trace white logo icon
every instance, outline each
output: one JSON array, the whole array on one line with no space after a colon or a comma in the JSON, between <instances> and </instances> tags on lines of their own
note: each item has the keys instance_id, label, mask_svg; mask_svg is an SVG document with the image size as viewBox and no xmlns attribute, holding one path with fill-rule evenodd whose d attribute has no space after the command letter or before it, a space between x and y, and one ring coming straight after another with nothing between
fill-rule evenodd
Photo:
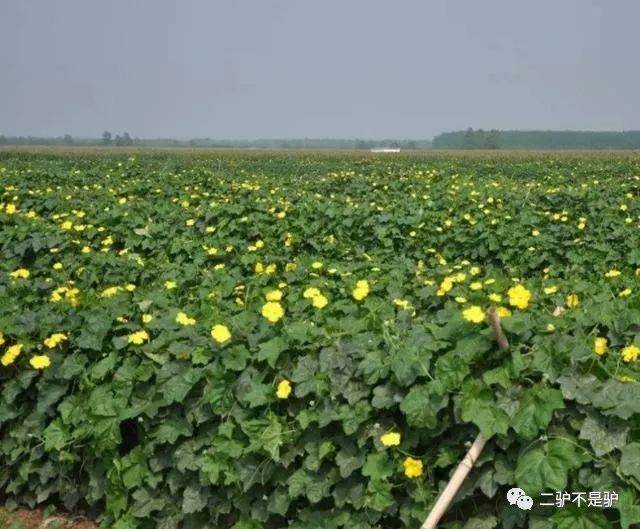
<instances>
[{"instance_id":1,"label":"white logo icon","mask_svg":"<svg viewBox=\"0 0 640 529\"><path fill-rule=\"evenodd\" d=\"M513 488L508 491L507 495L507 499L510 505L515 505L522 510L530 510L533 505L533 499L525 494L525 491L519 488Z\"/></svg>"}]
</instances>

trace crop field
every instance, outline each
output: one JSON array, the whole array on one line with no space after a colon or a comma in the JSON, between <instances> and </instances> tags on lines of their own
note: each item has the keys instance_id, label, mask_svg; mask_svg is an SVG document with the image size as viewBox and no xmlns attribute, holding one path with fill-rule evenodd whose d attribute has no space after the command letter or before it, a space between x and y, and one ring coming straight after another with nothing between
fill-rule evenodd
<instances>
[{"instance_id":1,"label":"crop field","mask_svg":"<svg viewBox=\"0 0 640 529\"><path fill-rule=\"evenodd\" d=\"M89 515L112 528L353 529L418 529L478 432L489 438L486 447L438 527L450 529L582 529L639 527L640 515L640 155L471 155L376 156L352 154L206 153L1 153L0 159L0 505L30 507L49 505ZM485 311L496 308L510 347L500 350ZM529 510L510 504L506 493L517 486L534 500ZM558 494L580 492L584 498L553 505ZM596 499L604 493L617 495L610 505Z\"/></svg>"}]
</instances>

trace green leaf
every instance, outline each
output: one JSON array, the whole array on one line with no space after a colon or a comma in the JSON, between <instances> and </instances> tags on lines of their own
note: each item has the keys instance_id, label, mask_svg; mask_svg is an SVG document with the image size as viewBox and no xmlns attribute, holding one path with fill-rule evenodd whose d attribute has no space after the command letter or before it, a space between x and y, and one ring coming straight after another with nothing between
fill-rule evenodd
<instances>
[{"instance_id":1,"label":"green leaf","mask_svg":"<svg viewBox=\"0 0 640 529\"><path fill-rule=\"evenodd\" d=\"M183 495L182 510L185 514L189 514L198 512L205 508L207 504L207 499L206 494L202 488L193 486L188 486L184 491Z\"/></svg>"},{"instance_id":2,"label":"green leaf","mask_svg":"<svg viewBox=\"0 0 640 529\"><path fill-rule=\"evenodd\" d=\"M566 489L569 471L579 466L581 461L572 443L561 439L554 439L542 445L537 445L520 457L515 472L515 478L518 486L527 492L529 496L535 497L545 490L561 491Z\"/></svg>"},{"instance_id":3,"label":"green leaf","mask_svg":"<svg viewBox=\"0 0 640 529\"><path fill-rule=\"evenodd\" d=\"M386 452L377 453L369 454L362 469L362 473L363 475L377 480L386 478L392 475L394 471L394 464L389 458Z\"/></svg>"},{"instance_id":4,"label":"green leaf","mask_svg":"<svg viewBox=\"0 0 640 529\"><path fill-rule=\"evenodd\" d=\"M281 352L283 352L288 346L287 341L281 337L276 337L261 344L257 356L258 361L267 361L267 363L271 368L275 368L276 363Z\"/></svg>"},{"instance_id":5,"label":"green leaf","mask_svg":"<svg viewBox=\"0 0 640 529\"><path fill-rule=\"evenodd\" d=\"M603 513L593 510L581 509L574 505L562 508L553 514L551 518L554 523L554 529L611 529L611 522L605 517Z\"/></svg>"},{"instance_id":6,"label":"green leaf","mask_svg":"<svg viewBox=\"0 0 640 529\"><path fill-rule=\"evenodd\" d=\"M379 480L371 479L368 484L365 499L365 507L369 508L375 511L383 512L389 509L395 502L392 492L392 484L385 480Z\"/></svg>"},{"instance_id":7,"label":"green leaf","mask_svg":"<svg viewBox=\"0 0 640 529\"><path fill-rule=\"evenodd\" d=\"M640 481L640 443L635 442L627 445L622 448L622 453L620 461L620 470L624 475L631 476Z\"/></svg>"},{"instance_id":8,"label":"green leaf","mask_svg":"<svg viewBox=\"0 0 640 529\"><path fill-rule=\"evenodd\" d=\"M538 432L546 428L551 421L554 410L565 408L562 395L560 391L538 385L525 390L520 396L520 405L518 410L512 420L511 425L517 433L521 435L524 439L533 439Z\"/></svg>"},{"instance_id":9,"label":"green leaf","mask_svg":"<svg viewBox=\"0 0 640 529\"><path fill-rule=\"evenodd\" d=\"M163 421L155 432L154 436L157 441L162 442L167 442L173 445L180 436L190 436L192 432L192 428L191 425L187 419L183 417L172 417L167 420Z\"/></svg>"},{"instance_id":10,"label":"green leaf","mask_svg":"<svg viewBox=\"0 0 640 529\"><path fill-rule=\"evenodd\" d=\"M609 379L603 384L601 388L593 397L592 401L594 406L602 410L605 415L614 415L623 419L628 419L635 414L640 413L640 384L636 383L626 383L613 379Z\"/></svg>"},{"instance_id":11,"label":"green leaf","mask_svg":"<svg viewBox=\"0 0 640 529\"><path fill-rule=\"evenodd\" d=\"M618 511L620 512L620 523L622 529L629 529L640 524L640 503L638 502L637 493L632 489L627 488L620 492L617 504Z\"/></svg>"},{"instance_id":12,"label":"green leaf","mask_svg":"<svg viewBox=\"0 0 640 529\"><path fill-rule=\"evenodd\" d=\"M489 389L483 388L478 384L470 384L463 388L463 394L461 402L461 415L463 420L467 422L472 422L478 426L482 434L487 438L497 434L506 434L509 423L509 416L501 409L496 404L493 394Z\"/></svg>"},{"instance_id":13,"label":"green leaf","mask_svg":"<svg viewBox=\"0 0 640 529\"><path fill-rule=\"evenodd\" d=\"M600 457L616 449L622 448L626 445L629 429L624 422L613 417L608 419L594 413L588 416L583 422L579 437L581 439L589 440L596 456Z\"/></svg>"},{"instance_id":14,"label":"green leaf","mask_svg":"<svg viewBox=\"0 0 640 529\"><path fill-rule=\"evenodd\" d=\"M427 384L422 386L414 386L404 398L400 405L400 409L407 418L407 423L411 426L435 429L438 423L437 412L446 407L448 403L448 396L433 393Z\"/></svg>"},{"instance_id":15,"label":"green leaf","mask_svg":"<svg viewBox=\"0 0 640 529\"><path fill-rule=\"evenodd\" d=\"M473 517L469 518L463 527L463 529L493 529L498 526L499 522L498 518L494 516L486 515L488 516L477 517Z\"/></svg>"}]
</instances>

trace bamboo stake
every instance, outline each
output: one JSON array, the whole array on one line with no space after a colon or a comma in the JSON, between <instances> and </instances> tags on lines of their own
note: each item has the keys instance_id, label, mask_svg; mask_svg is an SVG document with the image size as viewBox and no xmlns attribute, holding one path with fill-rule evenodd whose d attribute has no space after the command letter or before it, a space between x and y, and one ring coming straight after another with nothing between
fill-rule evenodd
<instances>
[{"instance_id":1,"label":"bamboo stake","mask_svg":"<svg viewBox=\"0 0 640 529\"><path fill-rule=\"evenodd\" d=\"M472 468L475 464L486 444L488 440L480 433L479 433L465 456L459 464L446 486L438 498L427 518L422 525L420 529L436 529L438 523L444 514ZM508 341L500 325L500 320L495 307L491 307L487 311L489 322L494 332L498 345L501 350L506 350L509 345Z\"/></svg>"}]
</instances>

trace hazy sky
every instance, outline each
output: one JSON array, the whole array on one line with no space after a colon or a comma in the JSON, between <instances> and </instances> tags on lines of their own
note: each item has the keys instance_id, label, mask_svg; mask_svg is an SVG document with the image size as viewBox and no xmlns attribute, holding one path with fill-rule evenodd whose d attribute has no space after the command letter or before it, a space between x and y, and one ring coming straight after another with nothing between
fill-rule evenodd
<instances>
[{"instance_id":1,"label":"hazy sky","mask_svg":"<svg viewBox=\"0 0 640 529\"><path fill-rule=\"evenodd\" d=\"M467 128L624 130L640 128L640 0L335 0L0 0L0 134L98 136L106 129L141 137L284 138L428 138L442 131Z\"/></svg>"}]
</instances>

